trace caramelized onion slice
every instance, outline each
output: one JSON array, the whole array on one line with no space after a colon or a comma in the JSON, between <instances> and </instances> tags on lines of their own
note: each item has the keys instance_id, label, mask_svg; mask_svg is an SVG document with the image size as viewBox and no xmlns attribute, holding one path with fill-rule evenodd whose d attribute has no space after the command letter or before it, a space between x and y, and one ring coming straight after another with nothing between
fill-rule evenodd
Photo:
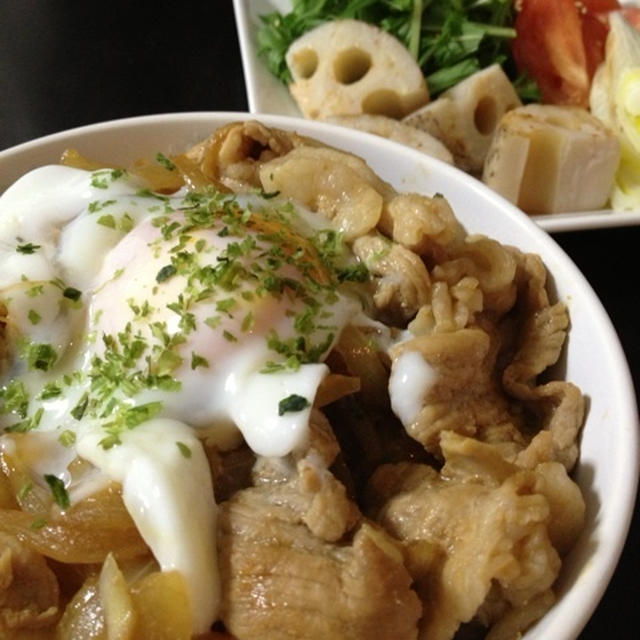
<instances>
[{"instance_id":1,"label":"caramelized onion slice","mask_svg":"<svg viewBox=\"0 0 640 640\"><path fill-rule=\"evenodd\" d=\"M33 550L57 561L69 563L102 563L110 550L117 559L127 559L147 554L148 549L138 532L124 505L118 485L111 485L107 489L88 497L64 512L57 512L54 507L47 513L38 515L13 509L0 509L0 531L15 536Z\"/></svg>"}]
</instances>

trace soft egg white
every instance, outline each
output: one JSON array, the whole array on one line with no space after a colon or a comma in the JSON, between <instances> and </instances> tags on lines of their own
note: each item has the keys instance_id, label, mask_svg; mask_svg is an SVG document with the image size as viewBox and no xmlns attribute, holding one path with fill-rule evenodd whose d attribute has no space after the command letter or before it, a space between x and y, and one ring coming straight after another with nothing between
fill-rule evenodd
<instances>
[{"instance_id":1,"label":"soft egg white","mask_svg":"<svg viewBox=\"0 0 640 640\"><path fill-rule=\"evenodd\" d=\"M92 172L52 165L31 171L0 197L0 293L7 310L8 335L14 352L9 378L19 379L30 399L29 409L34 438L33 473L52 473L69 483L66 467L76 454L91 462L105 477L122 483L124 503L163 570L178 569L186 578L196 632L204 632L218 616L219 588L215 548L215 508L209 466L196 430L204 427L223 447L238 441L238 431L258 455L283 456L305 443L310 410L316 391L329 370L320 358L288 367L284 353L277 353L270 339L285 345L300 334L295 322L310 304L287 287L276 295L255 293L256 282L249 278L236 289L191 303L183 312L178 308L190 286L189 273L172 273L166 278L158 277L178 252L195 256L199 264L217 266L238 238L221 233L220 225L172 235L166 232L171 224L185 225L182 192L167 198L140 194L136 180L111 170ZM89 410L96 395L96 362L104 364L122 345L120 338L125 333L145 348L124 373L160 371L179 383L171 389L150 385L129 393L118 387L111 396L123 410L154 407L148 418L109 433L109 419ZM309 344L323 344L326 353L360 305L342 294L319 293L318 327L304 336ZM21 342L28 345L50 344L57 357L42 368L30 368L17 356ZM280 278L302 281L301 269L286 261L274 271ZM261 238L246 262L247 273L260 253L266 255L274 244ZM303 398L307 404L283 412L280 401L289 397ZM259 210L266 202L256 196L242 199L243 208ZM63 432L74 432L74 446L63 446L57 438ZM18 419L14 412L0 417L0 427L11 427ZM69 486L70 497L87 495L81 487ZM42 398L42 388L59 390ZM303 229L307 223L297 218L295 224ZM100 487L100 481L93 476L91 486ZM108 399L99 407L107 413ZM104 435L114 436L106 446Z\"/></svg>"}]
</instances>

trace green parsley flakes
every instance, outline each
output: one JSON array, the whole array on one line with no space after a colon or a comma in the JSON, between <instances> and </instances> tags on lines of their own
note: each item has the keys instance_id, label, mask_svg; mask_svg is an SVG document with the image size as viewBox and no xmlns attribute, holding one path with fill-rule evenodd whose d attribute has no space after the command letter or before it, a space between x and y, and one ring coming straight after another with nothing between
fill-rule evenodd
<instances>
[{"instance_id":1,"label":"green parsley flakes","mask_svg":"<svg viewBox=\"0 0 640 640\"><path fill-rule=\"evenodd\" d=\"M76 435L74 431L68 429L61 432L58 438L58 440L63 446L68 448L74 445L76 441Z\"/></svg>"},{"instance_id":2,"label":"green parsley flakes","mask_svg":"<svg viewBox=\"0 0 640 640\"><path fill-rule=\"evenodd\" d=\"M29 370L35 370L48 371L53 365L57 359L57 353L51 344L45 343L33 343L26 339L19 340L18 348L20 357L27 363Z\"/></svg>"},{"instance_id":3,"label":"green parsley flakes","mask_svg":"<svg viewBox=\"0 0 640 640\"><path fill-rule=\"evenodd\" d=\"M16 251L20 253L29 255L30 254L34 254L37 250L41 248L41 245L34 244L30 242L22 244L16 246Z\"/></svg>"},{"instance_id":4,"label":"green parsley flakes","mask_svg":"<svg viewBox=\"0 0 640 640\"><path fill-rule=\"evenodd\" d=\"M156 155L156 161L165 168L170 171L175 170L176 166L169 158L159 151Z\"/></svg>"},{"instance_id":5,"label":"green parsley flakes","mask_svg":"<svg viewBox=\"0 0 640 640\"><path fill-rule=\"evenodd\" d=\"M79 300L82 294L82 292L75 288L70 286L63 289L63 297L71 300L75 302Z\"/></svg>"},{"instance_id":6,"label":"green parsley flakes","mask_svg":"<svg viewBox=\"0 0 640 640\"><path fill-rule=\"evenodd\" d=\"M47 522L45 518L43 517L38 517L32 521L29 528L32 530L38 530L46 526Z\"/></svg>"},{"instance_id":7,"label":"green parsley flakes","mask_svg":"<svg viewBox=\"0 0 640 640\"><path fill-rule=\"evenodd\" d=\"M191 359L191 369L194 370L199 367L203 367L207 368L209 367L209 363L207 359L193 352Z\"/></svg>"},{"instance_id":8,"label":"green parsley flakes","mask_svg":"<svg viewBox=\"0 0 640 640\"><path fill-rule=\"evenodd\" d=\"M172 264L168 264L159 270L156 276L156 281L159 283L164 282L177 273L177 268Z\"/></svg>"},{"instance_id":9,"label":"green parsley flakes","mask_svg":"<svg viewBox=\"0 0 640 640\"><path fill-rule=\"evenodd\" d=\"M26 480L22 485L16 494L16 498L20 504L22 503L28 495L29 495L33 488L33 484L30 480Z\"/></svg>"},{"instance_id":10,"label":"green parsley flakes","mask_svg":"<svg viewBox=\"0 0 640 640\"><path fill-rule=\"evenodd\" d=\"M45 474L44 478L50 488L55 502L63 509L67 509L70 505L70 498L62 480L56 476L51 474Z\"/></svg>"},{"instance_id":11,"label":"green parsley flakes","mask_svg":"<svg viewBox=\"0 0 640 640\"><path fill-rule=\"evenodd\" d=\"M29 404L29 395L24 385L20 380L12 379L0 392L0 406L3 413L9 413L14 412L22 418L26 418Z\"/></svg>"},{"instance_id":12,"label":"green parsley flakes","mask_svg":"<svg viewBox=\"0 0 640 640\"><path fill-rule=\"evenodd\" d=\"M304 397L297 394L291 394L291 395L281 400L278 405L278 415L281 416L287 413L304 411L303 410L310 406L309 401Z\"/></svg>"},{"instance_id":13,"label":"green parsley flakes","mask_svg":"<svg viewBox=\"0 0 640 640\"><path fill-rule=\"evenodd\" d=\"M182 456L188 459L191 458L192 454L191 450L187 445L182 442L176 440L176 444Z\"/></svg>"},{"instance_id":14,"label":"green parsley flakes","mask_svg":"<svg viewBox=\"0 0 640 640\"><path fill-rule=\"evenodd\" d=\"M102 189L107 189L109 185L109 182L114 182L126 174L125 170L119 168L114 169L105 169L93 172L91 179L91 187Z\"/></svg>"}]
</instances>

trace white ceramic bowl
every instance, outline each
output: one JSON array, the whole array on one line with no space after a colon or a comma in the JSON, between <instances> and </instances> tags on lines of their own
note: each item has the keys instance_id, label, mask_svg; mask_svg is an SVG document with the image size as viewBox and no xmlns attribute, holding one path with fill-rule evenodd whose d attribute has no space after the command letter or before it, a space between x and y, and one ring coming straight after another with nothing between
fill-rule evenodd
<instances>
[{"instance_id":1,"label":"white ceramic bowl","mask_svg":"<svg viewBox=\"0 0 640 640\"><path fill-rule=\"evenodd\" d=\"M622 349L607 314L583 275L553 240L525 215L477 181L457 170L411 149L368 134L305 120L280 116L259 116L265 124L294 130L363 156L378 174L397 188L431 194L439 192L449 199L458 217L470 232L480 232L541 256L550 272L557 296L569 306L571 325L563 374L580 387L588 399L588 413L582 436L581 455L576 477L587 501L587 522L583 534L565 562L557 590L558 602L546 616L525 635L526 640L570 640L576 638L596 607L610 579L625 541L633 509L638 477L638 417L632 381ZM46 163L56 162L64 148L73 147L90 158L126 164L143 155L179 152L209 135L211 131L227 122L256 117L238 113L196 113L162 115L127 119L84 127L53 135L0 152L0 192L26 171Z\"/></svg>"}]
</instances>

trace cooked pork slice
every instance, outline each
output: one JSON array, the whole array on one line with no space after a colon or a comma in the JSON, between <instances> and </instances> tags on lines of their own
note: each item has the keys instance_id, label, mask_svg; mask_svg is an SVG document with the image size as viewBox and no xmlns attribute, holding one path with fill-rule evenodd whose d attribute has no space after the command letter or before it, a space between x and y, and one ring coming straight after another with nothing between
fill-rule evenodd
<instances>
[{"instance_id":1,"label":"cooked pork slice","mask_svg":"<svg viewBox=\"0 0 640 640\"><path fill-rule=\"evenodd\" d=\"M488 627L507 614L513 623L519 620L526 626L546 611L538 606L542 601L549 607L553 599L550 590L560 570L560 557L572 544L583 523L584 505L579 491L559 462L545 463L534 469L523 469L503 459L498 447L449 432L443 435L442 449L447 461L440 472L428 466L405 463L380 467L373 477L369 487L371 512L390 533L403 541L408 552L408 565L425 608L419 638L426 640L446 640L453 637L461 624L474 620Z\"/></svg>"},{"instance_id":2,"label":"cooked pork slice","mask_svg":"<svg viewBox=\"0 0 640 640\"><path fill-rule=\"evenodd\" d=\"M340 638L344 640L377 638L403 640L417 637L417 623L422 611L418 598L411 588L411 578L404 565L402 552L394 539L375 526L362 521L356 508L348 499L343 487L323 466L321 456L312 452L292 467L274 465L272 461L261 461L262 484L238 492L220 507L219 530L220 565L222 584L222 618L227 629L239 640L276 640L296 638L315 639ZM263 480L271 476L272 482Z\"/></svg>"},{"instance_id":3,"label":"cooked pork slice","mask_svg":"<svg viewBox=\"0 0 640 640\"><path fill-rule=\"evenodd\" d=\"M269 128L256 121L231 123L218 129L208 138L190 149L184 156L197 167L202 173L220 188L235 191L241 191L253 187L259 187L258 169L262 163L285 154L295 147L302 144L309 145L319 145L297 134L275 128Z\"/></svg>"}]
</instances>

